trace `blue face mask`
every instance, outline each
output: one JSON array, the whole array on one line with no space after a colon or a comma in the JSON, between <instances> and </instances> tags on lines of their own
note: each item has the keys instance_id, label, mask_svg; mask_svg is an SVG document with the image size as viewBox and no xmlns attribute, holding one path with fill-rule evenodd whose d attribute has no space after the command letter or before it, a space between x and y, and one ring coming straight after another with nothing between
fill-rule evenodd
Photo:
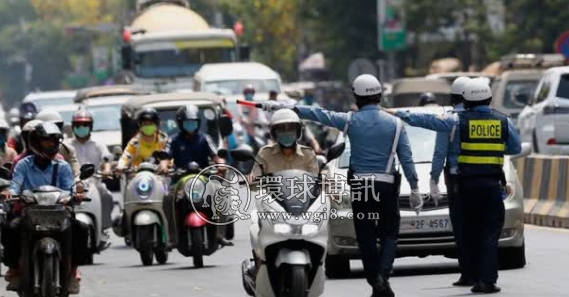
<instances>
[{"instance_id":1,"label":"blue face mask","mask_svg":"<svg viewBox=\"0 0 569 297\"><path fill-rule=\"evenodd\" d=\"M281 145L286 148L290 148L293 147L297 140L297 136L296 132L286 132L288 133L283 133L277 134L277 142Z\"/></svg>"},{"instance_id":2,"label":"blue face mask","mask_svg":"<svg viewBox=\"0 0 569 297\"><path fill-rule=\"evenodd\" d=\"M90 128L85 126L78 126L73 128L74 132L74 133L77 137L82 138L83 138L87 137L90 133Z\"/></svg>"},{"instance_id":3,"label":"blue face mask","mask_svg":"<svg viewBox=\"0 0 569 297\"><path fill-rule=\"evenodd\" d=\"M191 133L195 132L198 128L198 122L194 120L183 121L183 130L187 132Z\"/></svg>"},{"instance_id":4,"label":"blue face mask","mask_svg":"<svg viewBox=\"0 0 569 297\"><path fill-rule=\"evenodd\" d=\"M252 101L253 99L253 97L254 95L250 93L249 93L245 95L245 99L248 101Z\"/></svg>"}]
</instances>

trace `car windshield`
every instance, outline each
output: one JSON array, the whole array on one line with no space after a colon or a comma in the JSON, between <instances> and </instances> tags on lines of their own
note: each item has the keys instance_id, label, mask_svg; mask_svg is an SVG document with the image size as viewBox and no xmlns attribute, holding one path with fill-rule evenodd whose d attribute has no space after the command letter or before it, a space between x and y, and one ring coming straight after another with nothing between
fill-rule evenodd
<instances>
[{"instance_id":1,"label":"car windshield","mask_svg":"<svg viewBox=\"0 0 569 297\"><path fill-rule=\"evenodd\" d=\"M114 131L121 130L120 118L121 116L121 104L116 104L113 105L88 106L87 109L93 116L94 122L93 131Z\"/></svg>"},{"instance_id":2,"label":"car windshield","mask_svg":"<svg viewBox=\"0 0 569 297\"><path fill-rule=\"evenodd\" d=\"M385 103L387 107L397 108L402 107L408 107L419 106L421 93L408 93L404 94L391 94L390 98ZM434 93L436 102L440 105L445 106L450 105L450 95L442 93Z\"/></svg>"},{"instance_id":3,"label":"car windshield","mask_svg":"<svg viewBox=\"0 0 569 297\"><path fill-rule=\"evenodd\" d=\"M235 60L235 52L233 48L208 48L200 49L192 48L194 49L170 50L161 50L138 52L135 59L135 74L140 77L147 78L177 77L184 76L192 76L200 69L203 64L210 63L214 63L231 62Z\"/></svg>"},{"instance_id":4,"label":"car windshield","mask_svg":"<svg viewBox=\"0 0 569 297\"><path fill-rule=\"evenodd\" d=\"M556 96L560 98L562 98L569 99L569 74L564 74L566 75L562 75L560 79L559 85Z\"/></svg>"},{"instance_id":5,"label":"car windshield","mask_svg":"<svg viewBox=\"0 0 569 297\"><path fill-rule=\"evenodd\" d=\"M206 82L204 89L205 92L209 92L216 93L222 95L235 95L242 94L245 87L249 84L253 85L255 89L256 93L268 93L271 91L275 91L280 94L279 80L275 79L266 79L264 80L236 80L218 81Z\"/></svg>"},{"instance_id":6,"label":"car windshield","mask_svg":"<svg viewBox=\"0 0 569 297\"><path fill-rule=\"evenodd\" d=\"M73 103L73 98L75 97L69 96L67 97L63 96L61 97L45 99L41 98L35 99L30 100L29 102L31 102L40 110L50 107L62 106L67 105L72 105Z\"/></svg>"},{"instance_id":7,"label":"car windshield","mask_svg":"<svg viewBox=\"0 0 569 297\"><path fill-rule=\"evenodd\" d=\"M414 163L431 163L432 161L435 145L436 132L422 128L410 126L406 124L404 124L407 135L410 143ZM339 168L348 168L350 159L350 148L349 141L346 141L346 148L339 159Z\"/></svg>"},{"instance_id":8,"label":"car windshield","mask_svg":"<svg viewBox=\"0 0 569 297\"><path fill-rule=\"evenodd\" d=\"M176 120L177 107L172 109L159 109L158 111L160 119L160 130L166 133L171 136L179 132ZM204 132L210 135L216 144L217 146L219 143L219 138L218 127L216 119L212 121L206 119L204 115L204 110L209 110L215 114L218 114L210 107L199 107L199 115L201 122L206 124L200 127L200 131Z\"/></svg>"},{"instance_id":9,"label":"car windshield","mask_svg":"<svg viewBox=\"0 0 569 297\"><path fill-rule=\"evenodd\" d=\"M504 95L504 107L509 108L518 108L523 107L527 104L520 102L516 101L516 96L521 95L526 95L528 99L532 97L538 84L539 80L524 80L522 81L511 81L506 85L506 89Z\"/></svg>"}]
</instances>

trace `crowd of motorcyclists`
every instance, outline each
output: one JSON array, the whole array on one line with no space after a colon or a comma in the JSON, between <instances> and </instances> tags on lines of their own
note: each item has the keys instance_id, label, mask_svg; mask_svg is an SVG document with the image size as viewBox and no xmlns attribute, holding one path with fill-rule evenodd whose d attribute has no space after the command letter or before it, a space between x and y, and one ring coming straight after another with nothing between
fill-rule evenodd
<instances>
[{"instance_id":1,"label":"crowd of motorcyclists","mask_svg":"<svg viewBox=\"0 0 569 297\"><path fill-rule=\"evenodd\" d=\"M366 278L373 290L373 296L395 296L388 282L395 256L399 226L398 189L401 177L394 165L394 159L397 155L412 190L410 201L416 211L420 211L423 203L408 140L399 118L408 123L445 133L442 138L456 129L454 139L450 139L448 158L452 167L445 169L445 175L458 168L454 182L462 185L455 196L468 196L481 191L489 196L501 194L501 168L499 162L483 163L489 156L499 160L501 156L518 152L520 144L515 130L508 129L509 120L489 111L488 105L492 96L489 87L479 81L471 80L462 83L461 90L454 92L456 100L465 102L466 111L456 109L457 116L440 119L382 109L379 104L382 98L382 87L375 77L363 74L353 82L353 91L358 111L345 113L331 112L316 106L311 93L298 105L277 100L274 95L261 109L241 106L236 120L244 127L245 143L250 145L257 158L249 182L254 183L254 177L286 170L301 170L316 176L320 171L317 156L326 150L301 120L314 121L344 132L350 140L352 153L349 175L351 181L371 179L375 186L373 191L353 188L352 193L375 195L381 193L382 201L353 201L354 212L377 212L382 215L379 222L381 249L377 252L375 222L354 219L358 244L361 251ZM128 174L128 169L137 167L159 151L166 152L168 157L157 161L158 167L157 174L167 175L175 168L185 168L193 161L202 169L211 164L226 164L210 136L200 130L201 124L198 107L191 105L181 106L175 115L179 133L170 137L160 129L160 116L155 109L145 108L137 115L138 131L128 144L114 169L111 164L112 156L106 147L89 138L95 120L87 110L77 110L72 119L73 139L63 140L63 119L57 112L47 111L38 112L33 106L23 105L18 128L11 129L7 122L0 120L0 156L2 163L12 171L10 188L2 193L3 199L11 204L7 223L2 228L2 243L5 248L4 262L9 268L6 277L9 291L19 291L22 285L21 232L22 211L27 205L16 199L25 190L32 190L47 185L71 191L78 203L85 199L87 185L81 182L81 165L94 164L103 179ZM495 235L500 225L500 209L495 205L497 200L484 202L495 211L492 225L481 231L469 224L457 239L460 249L465 248L463 242L473 243L484 240L488 244L462 252L461 263L470 256L477 257L479 268L465 267L458 285L473 285L473 292L496 293ZM88 231L80 221L72 219L71 270L68 293L79 294L81 275L77 267L84 264ZM499 119L505 133L503 138L491 140L491 144L504 145L504 149L492 152L476 150L477 145L484 146L484 138L468 137L468 121L489 121ZM101 194L103 228L111 227L112 195L101 182L95 186ZM253 259L246 272L253 280L257 274L260 259L254 250ZM243 92L245 101L255 101L255 89L248 85ZM456 148L458 142L472 141L468 155ZM224 246L232 245L224 232L218 232L217 241ZM421 106L436 103L431 93L421 97ZM233 134L225 139L230 149L240 145ZM473 214L471 219L484 223L483 214ZM163 203L171 205L175 196L169 195ZM439 188L431 182L431 191L435 197ZM475 204L464 202L473 209L480 209ZM178 179L172 178L170 188L174 187ZM483 231L479 238L469 234ZM216 173L225 177L225 169ZM467 225L453 221L453 225Z\"/></svg>"}]
</instances>

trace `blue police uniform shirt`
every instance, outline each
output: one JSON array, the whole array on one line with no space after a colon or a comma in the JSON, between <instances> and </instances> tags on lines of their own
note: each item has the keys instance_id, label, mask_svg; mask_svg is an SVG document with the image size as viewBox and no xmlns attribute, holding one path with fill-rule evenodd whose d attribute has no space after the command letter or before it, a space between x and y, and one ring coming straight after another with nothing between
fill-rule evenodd
<instances>
[{"instance_id":1,"label":"blue police uniform shirt","mask_svg":"<svg viewBox=\"0 0 569 297\"><path fill-rule=\"evenodd\" d=\"M410 125L420 127L438 132L451 133L452 127L459 124L459 120L454 117L446 117L442 118L434 114L420 113L413 113L400 110L395 114ZM508 141L507 139L505 154L508 155L513 155L521 153L521 141L520 136L516 128L509 118L508 120ZM451 168L454 167L458 167L458 154L461 150L460 145L460 133L458 127L457 128L454 136L454 140L450 145L449 151L454 154L454 157L449 160ZM471 109L470 110L483 113L490 113L494 111L488 106L478 106Z\"/></svg>"},{"instance_id":2,"label":"blue police uniform shirt","mask_svg":"<svg viewBox=\"0 0 569 297\"><path fill-rule=\"evenodd\" d=\"M62 160L52 160L45 170L40 169L34 162L36 155L30 155L17 163L14 169L10 190L12 194L16 195L20 194L23 190L33 190L41 186L51 185L66 191L73 190L74 177L70 164ZM53 171L55 164L58 164L58 169L57 173L56 184L52 185Z\"/></svg>"},{"instance_id":3,"label":"blue police uniform shirt","mask_svg":"<svg viewBox=\"0 0 569 297\"><path fill-rule=\"evenodd\" d=\"M393 173L395 170L395 164L387 171L387 165L391 152L396 129L396 122L393 116L385 112L377 105L365 105L358 112L354 112L351 121L347 134L350 141L351 151L351 166L355 174L366 174L377 173L382 174L388 172ZM295 106L301 118L322 123L324 125L336 128L342 131L348 120L348 113L329 111L323 108L313 107ZM405 175L412 189L417 189L418 185L418 180L414 164L410 144L406 132L402 128L397 149L397 154Z\"/></svg>"},{"instance_id":4,"label":"blue police uniform shirt","mask_svg":"<svg viewBox=\"0 0 569 297\"><path fill-rule=\"evenodd\" d=\"M431 174L431 179L437 183L438 183L440 175L445 165L445 159L450 169L451 173L456 173L458 170L458 155L460 154L460 150L454 150L458 147L451 147L450 138L450 132L437 132L435 144L435 148L433 156ZM447 112L447 116L450 117L457 112L464 111L464 105L462 103L455 105L454 109ZM460 133L458 124L455 129L453 141L456 142L457 136L455 135Z\"/></svg>"},{"instance_id":5,"label":"blue police uniform shirt","mask_svg":"<svg viewBox=\"0 0 569 297\"><path fill-rule=\"evenodd\" d=\"M180 132L174 135L170 138L166 147L166 151L169 153L170 157L174 159L174 165L178 168L186 169L190 162L196 162L202 169L209 166L209 158L212 156L217 154L217 148L210 136L199 131L190 138L187 138L184 134Z\"/></svg>"}]
</instances>

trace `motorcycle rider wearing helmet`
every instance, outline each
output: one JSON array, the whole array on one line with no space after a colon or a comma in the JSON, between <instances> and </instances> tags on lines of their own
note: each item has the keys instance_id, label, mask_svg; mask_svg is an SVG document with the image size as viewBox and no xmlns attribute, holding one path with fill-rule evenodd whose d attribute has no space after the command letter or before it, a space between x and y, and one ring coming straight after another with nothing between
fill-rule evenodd
<instances>
[{"instance_id":1,"label":"motorcycle rider wearing helmet","mask_svg":"<svg viewBox=\"0 0 569 297\"><path fill-rule=\"evenodd\" d=\"M100 143L94 141L91 137L91 132L93 129L94 120L92 115L88 110L80 109L72 115L72 127L74 135L72 139L67 141L66 145L73 147L75 150L80 164L93 164L102 171L103 178L108 178L112 176L111 165L109 161L114 158L106 146ZM112 195L103 182L97 182L96 187L101 195L101 199L103 211L102 224L103 229L110 228L112 223L111 219L111 215L114 205Z\"/></svg>"},{"instance_id":2,"label":"motorcycle rider wearing helmet","mask_svg":"<svg viewBox=\"0 0 569 297\"><path fill-rule=\"evenodd\" d=\"M178 109L176 115L176 122L180 132L174 135L169 139L165 150L173 160L173 164L176 168L183 169L187 168L191 162L196 162L201 169L208 168L210 159L216 164L225 164L225 160L217 155L217 147L211 136L199 130L204 126L199 116L199 110L197 106L193 105L185 105ZM222 225L218 227L218 239L221 245L228 246L234 245L224 238L225 230ZM171 160L162 160L160 168L161 173L167 173L168 169L171 164ZM170 206L175 195L170 195L165 198L165 205ZM225 176L225 170L221 166L218 170L218 175ZM172 187L176 184L180 177L174 177L172 180ZM169 229L174 231L174 228Z\"/></svg>"},{"instance_id":3,"label":"motorcycle rider wearing helmet","mask_svg":"<svg viewBox=\"0 0 569 297\"><path fill-rule=\"evenodd\" d=\"M315 176L319 173L318 161L315 152L309 147L298 144L303 132L303 125L298 115L293 111L289 109L276 110L271 119L270 126L270 133L273 143L267 145L260 149L255 159L260 163L256 162L249 177L249 184L251 188L256 188L256 178L262 176L263 170L266 175L284 170L296 169L308 172ZM256 268L259 265L257 257L253 251L253 259L247 269L249 275L254 281L257 272ZM261 170L260 164L264 168Z\"/></svg>"},{"instance_id":4,"label":"motorcycle rider wearing helmet","mask_svg":"<svg viewBox=\"0 0 569 297\"><path fill-rule=\"evenodd\" d=\"M434 94L430 92L425 92L427 93L423 93L420 95L420 99L419 106L427 106L438 105L436 101L436 98Z\"/></svg>"},{"instance_id":5,"label":"motorcycle rider wearing helmet","mask_svg":"<svg viewBox=\"0 0 569 297\"><path fill-rule=\"evenodd\" d=\"M385 112L380 106L383 88L377 78L372 75L365 74L357 77L352 84L352 90L358 108L358 112L335 112L315 107L274 105L266 104L264 108L271 109L293 108L301 118L315 121L342 131L350 141L351 152L348 176L354 213L364 213L363 219L354 219L356 237L361 254L367 282L373 288L372 297L387 296L394 296L389 280L395 258L400 224L399 199L400 178L395 165L396 154L411 188L409 201L413 210L419 212L423 204L423 199L418 188L418 180L409 140L401 121ZM367 219L371 213L379 213L379 221ZM380 251L376 250L378 235L381 243ZM375 198L381 195L381 199Z\"/></svg>"},{"instance_id":6,"label":"motorcycle rider wearing helmet","mask_svg":"<svg viewBox=\"0 0 569 297\"><path fill-rule=\"evenodd\" d=\"M168 141L168 134L159 131L160 119L157 111L153 108L145 108L139 112L137 119L139 132L129 141L120 159L116 168L116 172L119 176L127 167L137 167L146 159L152 156L155 151L164 151Z\"/></svg>"},{"instance_id":7,"label":"motorcycle rider wearing helmet","mask_svg":"<svg viewBox=\"0 0 569 297\"><path fill-rule=\"evenodd\" d=\"M0 160L1 164L0 165L8 163L12 163L17 156L17 152L12 148L7 145L8 136L10 129L9 125L8 124L5 120L0 120Z\"/></svg>"},{"instance_id":8,"label":"motorcycle rider wearing helmet","mask_svg":"<svg viewBox=\"0 0 569 297\"><path fill-rule=\"evenodd\" d=\"M505 214L503 197L508 195L506 187L506 180L503 170L504 155L513 155L521 153L521 143L520 136L515 126L507 116L491 108L492 92L486 79L476 78L466 82L463 93L465 111L459 112L457 117L442 117L431 114L413 113L393 110L389 111L412 125L436 131L450 133L455 126L458 127L452 143L452 151L459 152L458 158L449 158L451 168L457 167L458 195L461 201L462 223L462 237L465 253L475 267L465 268L471 275L476 284L470 290L474 293L498 293L501 289L496 284L498 277L498 243L504 222Z\"/></svg>"},{"instance_id":9,"label":"motorcycle rider wearing helmet","mask_svg":"<svg viewBox=\"0 0 569 297\"><path fill-rule=\"evenodd\" d=\"M25 189L31 190L46 185L51 185L64 190L74 190L74 176L70 165L65 161L56 158L63 138L62 134L56 124L44 122L35 126L34 130L29 133L29 144L33 154L21 160L15 167L9 191L3 193L8 200L13 195L18 195ZM21 283L18 269L20 258L19 222L22 218L15 218L10 225L15 226L14 231L3 235L2 239L7 244L6 249L7 255L5 264L10 268L5 277L9 284L7 290L14 291L18 290ZM76 220L72 219L73 248L72 255L72 269L69 290L69 294L79 294L80 273L77 268L81 254L86 249L87 239L87 232ZM80 202L83 197L79 194L77 198ZM8 234L8 238L3 237Z\"/></svg>"},{"instance_id":10,"label":"motorcycle rider wearing helmet","mask_svg":"<svg viewBox=\"0 0 569 297\"><path fill-rule=\"evenodd\" d=\"M25 125L25 124L34 119L35 119L37 112L28 111L20 114L19 125L20 129L13 129L11 134L8 140L8 146L17 151L15 152L21 153L24 149L24 139L21 135L21 130Z\"/></svg>"},{"instance_id":11,"label":"motorcycle rider wearing helmet","mask_svg":"<svg viewBox=\"0 0 569 297\"><path fill-rule=\"evenodd\" d=\"M261 147L257 147L257 143L254 139L258 128L265 127L268 122L268 115L261 110L259 110L253 107L249 107L238 105L239 120L241 124L245 130L245 137L249 139L244 142L249 144L253 147L254 151L258 151ZM252 84L247 84L243 91L243 94L246 101L254 101L255 90Z\"/></svg>"},{"instance_id":12,"label":"motorcycle rider wearing helmet","mask_svg":"<svg viewBox=\"0 0 569 297\"><path fill-rule=\"evenodd\" d=\"M59 153L65 158L63 159L71 165L75 177L78 177L80 174L80 166L75 149L71 146L62 142L61 141ZM53 123L63 132L64 125L64 121L59 112L48 110L42 110L37 114L36 119L40 120L44 122L49 122ZM79 191L83 191L80 188Z\"/></svg>"}]
</instances>

